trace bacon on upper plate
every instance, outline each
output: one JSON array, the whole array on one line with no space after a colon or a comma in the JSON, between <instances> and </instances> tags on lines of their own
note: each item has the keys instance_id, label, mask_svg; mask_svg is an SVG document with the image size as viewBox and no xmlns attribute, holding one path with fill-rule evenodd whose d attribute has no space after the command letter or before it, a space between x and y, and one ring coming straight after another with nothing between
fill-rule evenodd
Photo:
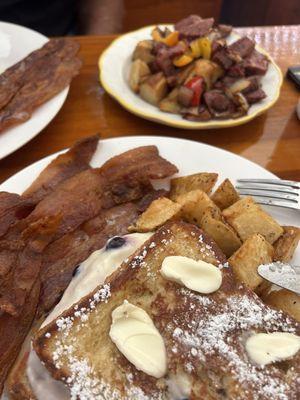
<instances>
[{"instance_id":1,"label":"bacon on upper plate","mask_svg":"<svg viewBox=\"0 0 300 400\"><path fill-rule=\"evenodd\" d=\"M4 72L0 77L0 132L11 126L19 124L28 120L35 109L53 97L70 84L71 80L77 75L82 64L80 60L76 55L79 49L79 44L73 40L68 38L62 38L60 39L52 39L41 48L33 52L16 64Z\"/></svg>"}]
</instances>

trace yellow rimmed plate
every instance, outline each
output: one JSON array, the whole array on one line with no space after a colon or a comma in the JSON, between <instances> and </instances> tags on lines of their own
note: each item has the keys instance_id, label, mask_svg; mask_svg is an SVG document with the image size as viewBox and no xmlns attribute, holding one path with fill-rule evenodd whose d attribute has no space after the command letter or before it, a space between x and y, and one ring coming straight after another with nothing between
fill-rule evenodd
<instances>
[{"instance_id":1,"label":"yellow rimmed plate","mask_svg":"<svg viewBox=\"0 0 300 400\"><path fill-rule=\"evenodd\" d=\"M128 79L131 62L131 58L136 45L139 41L151 38L151 31L156 26L149 26L123 35L114 40L106 50L101 55L98 62L100 73L100 81L105 90L125 108L137 116L166 125L186 129L205 129L231 127L246 123L269 109L277 100L279 96L283 78L281 71L272 58L267 52L258 46L255 48L260 52L268 56L270 62L268 70L266 74L262 79L262 87L267 95L265 99L251 106L247 115L236 119L217 120L213 120L205 122L194 122L183 119L181 115L177 115L163 112L158 108L146 102L129 88ZM234 41L241 37L233 31L227 39L228 44ZM167 26L172 29L172 25L160 25L162 28Z\"/></svg>"}]
</instances>

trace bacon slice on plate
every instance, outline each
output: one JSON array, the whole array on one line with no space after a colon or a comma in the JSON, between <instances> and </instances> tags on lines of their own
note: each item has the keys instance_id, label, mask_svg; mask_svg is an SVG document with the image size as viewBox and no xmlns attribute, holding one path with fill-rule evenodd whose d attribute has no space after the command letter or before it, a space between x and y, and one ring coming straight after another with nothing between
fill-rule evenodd
<instances>
[{"instance_id":1,"label":"bacon slice on plate","mask_svg":"<svg viewBox=\"0 0 300 400\"><path fill-rule=\"evenodd\" d=\"M60 183L82 171L90 168L90 161L97 147L99 139L98 135L94 135L79 141L68 151L58 156L42 171L38 177L23 194L23 197L29 198L32 203L36 204L54 190Z\"/></svg>"}]
</instances>

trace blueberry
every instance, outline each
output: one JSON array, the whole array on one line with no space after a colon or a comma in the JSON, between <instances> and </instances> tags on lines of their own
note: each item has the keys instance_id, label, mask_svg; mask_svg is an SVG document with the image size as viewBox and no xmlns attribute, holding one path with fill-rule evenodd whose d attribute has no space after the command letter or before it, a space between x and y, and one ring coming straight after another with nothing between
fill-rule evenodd
<instances>
[{"instance_id":1,"label":"blueberry","mask_svg":"<svg viewBox=\"0 0 300 400\"><path fill-rule=\"evenodd\" d=\"M122 247L125 243L125 239L122 237L116 236L109 240L106 246L106 250L114 249Z\"/></svg>"}]
</instances>

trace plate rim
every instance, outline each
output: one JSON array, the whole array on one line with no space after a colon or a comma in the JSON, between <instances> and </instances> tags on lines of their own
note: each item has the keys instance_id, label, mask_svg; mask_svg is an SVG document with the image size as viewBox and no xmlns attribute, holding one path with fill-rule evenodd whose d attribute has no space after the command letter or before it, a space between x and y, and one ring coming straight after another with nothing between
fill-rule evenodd
<instances>
[{"instance_id":1,"label":"plate rim","mask_svg":"<svg viewBox=\"0 0 300 400\"><path fill-rule=\"evenodd\" d=\"M40 106L46 105L49 101L53 100L57 96L61 96L60 103L55 112L53 116L49 119L44 120L40 127L37 130L33 128L33 132L24 137L24 139L21 137L9 150L0 155L0 161L7 157L28 143L41 133L57 115L63 106L65 102L68 95L70 89L70 84L66 87L56 95ZM45 43L50 40L47 36L33 29L17 24L5 21L0 21L0 30L3 25L14 29L15 28L24 30L31 34L37 35L41 38L45 39ZM28 122L30 122L32 117L29 120L17 125L7 129L0 133L0 141L2 135L5 135L9 131L13 131L13 129L22 126ZM33 113L38 110L39 106ZM39 46L36 50L40 48Z\"/></svg>"},{"instance_id":2,"label":"plate rim","mask_svg":"<svg viewBox=\"0 0 300 400\"><path fill-rule=\"evenodd\" d=\"M99 77L99 81L107 93L112 97L128 111L142 118L159 123L177 128L192 129L208 129L234 127L248 122L270 109L277 101L280 95L280 91L283 83L283 75L281 70L272 57L268 52L258 45L256 45L256 49L263 54L267 55L276 71L279 79L279 83L276 89L276 92L273 99L267 104L252 114L235 119L225 120L214 120L207 122L203 122L185 121L184 119L176 121L166 112L164 116L158 115L154 112L147 112L141 111L139 107L130 104L105 81L103 70L103 66L110 50L116 45L116 43L131 35L151 28L155 28L157 25L162 26L173 27L173 25L171 24L160 23L156 25L148 25L121 35L113 40L105 50L101 54L98 59ZM235 35L240 36L238 33L234 32Z\"/></svg>"}]
</instances>

